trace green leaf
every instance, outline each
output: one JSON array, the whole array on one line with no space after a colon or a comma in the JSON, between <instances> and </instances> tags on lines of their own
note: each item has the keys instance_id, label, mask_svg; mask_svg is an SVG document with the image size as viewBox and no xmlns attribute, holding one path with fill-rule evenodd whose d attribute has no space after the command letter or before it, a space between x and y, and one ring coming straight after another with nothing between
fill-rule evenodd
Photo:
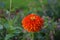
<instances>
[{"instance_id":1,"label":"green leaf","mask_svg":"<svg viewBox=\"0 0 60 40\"><path fill-rule=\"evenodd\" d=\"M12 34L7 34L5 38L5 40L8 40L15 35Z\"/></svg>"}]
</instances>

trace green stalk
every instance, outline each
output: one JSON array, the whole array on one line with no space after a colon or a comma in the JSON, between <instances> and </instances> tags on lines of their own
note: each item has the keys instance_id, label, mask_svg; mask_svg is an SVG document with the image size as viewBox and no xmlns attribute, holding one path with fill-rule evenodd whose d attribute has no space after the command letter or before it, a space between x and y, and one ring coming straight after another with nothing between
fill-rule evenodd
<instances>
[{"instance_id":1,"label":"green stalk","mask_svg":"<svg viewBox=\"0 0 60 40\"><path fill-rule=\"evenodd\" d=\"M12 0L10 0L10 11L11 13L12 4Z\"/></svg>"},{"instance_id":2,"label":"green stalk","mask_svg":"<svg viewBox=\"0 0 60 40\"><path fill-rule=\"evenodd\" d=\"M12 0L10 0L10 8L9 19L10 21L10 16L12 5Z\"/></svg>"},{"instance_id":3,"label":"green stalk","mask_svg":"<svg viewBox=\"0 0 60 40\"><path fill-rule=\"evenodd\" d=\"M30 40L34 40L34 32L32 32L32 39Z\"/></svg>"}]
</instances>

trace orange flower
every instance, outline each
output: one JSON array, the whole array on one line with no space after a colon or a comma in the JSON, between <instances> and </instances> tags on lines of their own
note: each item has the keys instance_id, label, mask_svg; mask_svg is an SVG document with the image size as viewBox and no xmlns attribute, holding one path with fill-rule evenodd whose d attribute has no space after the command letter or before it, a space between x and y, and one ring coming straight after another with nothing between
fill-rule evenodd
<instances>
[{"instance_id":1,"label":"orange flower","mask_svg":"<svg viewBox=\"0 0 60 40\"><path fill-rule=\"evenodd\" d=\"M27 16L22 20L22 24L23 28L29 32L37 32L41 30L44 23L44 20L39 16L35 14L31 14Z\"/></svg>"}]
</instances>

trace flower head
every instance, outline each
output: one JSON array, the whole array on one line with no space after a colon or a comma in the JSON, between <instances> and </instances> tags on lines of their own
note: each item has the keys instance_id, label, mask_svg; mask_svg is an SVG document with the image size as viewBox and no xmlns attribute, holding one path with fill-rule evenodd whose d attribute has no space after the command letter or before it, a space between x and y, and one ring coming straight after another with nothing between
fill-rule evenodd
<instances>
[{"instance_id":1,"label":"flower head","mask_svg":"<svg viewBox=\"0 0 60 40\"><path fill-rule=\"evenodd\" d=\"M35 14L31 14L25 17L24 18L22 21L23 28L29 32L37 32L41 30L44 23L44 20L39 16Z\"/></svg>"}]
</instances>

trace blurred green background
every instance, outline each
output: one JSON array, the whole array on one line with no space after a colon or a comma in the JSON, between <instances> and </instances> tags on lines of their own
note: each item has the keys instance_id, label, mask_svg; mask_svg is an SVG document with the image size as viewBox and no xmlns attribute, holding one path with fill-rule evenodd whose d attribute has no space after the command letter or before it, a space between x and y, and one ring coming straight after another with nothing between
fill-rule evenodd
<instances>
[{"instance_id":1,"label":"blurred green background","mask_svg":"<svg viewBox=\"0 0 60 40\"><path fill-rule=\"evenodd\" d=\"M44 18L45 22L44 21L44 26L42 30L36 33L34 33L34 40L60 40L60 0L0 0L0 40L33 40L30 38L32 37L30 32L29 34L26 30L25 31L22 27L22 26L21 22L24 17L29 14L33 13L38 15Z\"/></svg>"}]
</instances>

